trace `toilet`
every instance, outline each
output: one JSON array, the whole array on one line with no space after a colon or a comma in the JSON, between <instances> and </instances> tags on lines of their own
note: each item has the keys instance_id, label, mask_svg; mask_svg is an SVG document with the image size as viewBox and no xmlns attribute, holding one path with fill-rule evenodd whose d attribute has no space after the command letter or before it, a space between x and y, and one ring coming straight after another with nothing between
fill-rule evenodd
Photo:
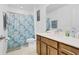
<instances>
[{"instance_id":1,"label":"toilet","mask_svg":"<svg viewBox=\"0 0 79 59\"><path fill-rule=\"evenodd\" d=\"M30 38L25 41L28 43L28 47L34 47L35 43L35 39L34 38Z\"/></svg>"}]
</instances>

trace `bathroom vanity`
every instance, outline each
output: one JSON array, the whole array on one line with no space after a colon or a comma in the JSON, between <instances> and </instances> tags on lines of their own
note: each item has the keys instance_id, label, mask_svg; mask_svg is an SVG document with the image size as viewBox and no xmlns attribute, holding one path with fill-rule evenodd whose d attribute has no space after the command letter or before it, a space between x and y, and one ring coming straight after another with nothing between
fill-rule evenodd
<instances>
[{"instance_id":1,"label":"bathroom vanity","mask_svg":"<svg viewBox=\"0 0 79 59\"><path fill-rule=\"evenodd\" d=\"M60 35L49 33L37 33L37 53L40 55L79 55L79 39L70 37L68 37Z\"/></svg>"}]
</instances>

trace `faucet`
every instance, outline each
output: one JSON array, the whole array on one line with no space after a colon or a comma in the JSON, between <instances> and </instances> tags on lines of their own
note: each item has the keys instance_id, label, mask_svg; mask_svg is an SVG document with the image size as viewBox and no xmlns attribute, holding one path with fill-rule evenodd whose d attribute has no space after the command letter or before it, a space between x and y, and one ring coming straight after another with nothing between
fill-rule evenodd
<instances>
[{"instance_id":1,"label":"faucet","mask_svg":"<svg viewBox=\"0 0 79 59\"><path fill-rule=\"evenodd\" d=\"M77 29L74 27L72 27L71 32L71 36L74 37L75 37L76 33L77 33Z\"/></svg>"}]
</instances>

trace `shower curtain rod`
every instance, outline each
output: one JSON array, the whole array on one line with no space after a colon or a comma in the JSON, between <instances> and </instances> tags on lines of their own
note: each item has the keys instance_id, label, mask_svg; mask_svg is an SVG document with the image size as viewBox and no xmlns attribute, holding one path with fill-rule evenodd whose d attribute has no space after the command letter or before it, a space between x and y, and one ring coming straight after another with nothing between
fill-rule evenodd
<instances>
[{"instance_id":1,"label":"shower curtain rod","mask_svg":"<svg viewBox=\"0 0 79 59\"><path fill-rule=\"evenodd\" d=\"M24 14L18 13L14 11L6 11L7 13L11 13L23 15L31 15L29 14Z\"/></svg>"}]
</instances>

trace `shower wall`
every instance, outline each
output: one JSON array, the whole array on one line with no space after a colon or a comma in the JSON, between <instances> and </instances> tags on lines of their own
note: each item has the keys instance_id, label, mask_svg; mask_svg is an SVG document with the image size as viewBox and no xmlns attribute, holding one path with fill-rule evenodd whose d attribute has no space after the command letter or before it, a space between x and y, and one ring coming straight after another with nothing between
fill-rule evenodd
<instances>
[{"instance_id":1,"label":"shower wall","mask_svg":"<svg viewBox=\"0 0 79 59\"><path fill-rule=\"evenodd\" d=\"M15 48L20 47L26 44L26 40L30 38L35 38L34 24L34 19L32 15L26 15L20 14L9 12L7 14L7 25L8 39L8 49L12 49Z\"/></svg>"}]
</instances>

